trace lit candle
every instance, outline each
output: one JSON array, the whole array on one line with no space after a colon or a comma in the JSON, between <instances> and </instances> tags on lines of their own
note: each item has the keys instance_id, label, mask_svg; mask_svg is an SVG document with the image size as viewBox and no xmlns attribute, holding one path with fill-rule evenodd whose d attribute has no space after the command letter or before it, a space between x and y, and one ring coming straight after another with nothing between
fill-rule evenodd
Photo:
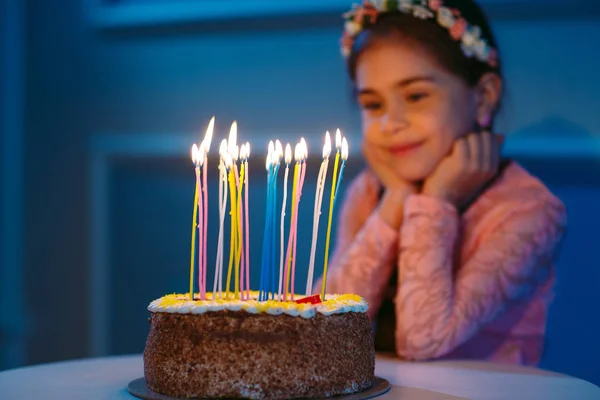
<instances>
[{"instance_id":1,"label":"lit candle","mask_svg":"<svg viewBox=\"0 0 600 400\"><path fill-rule=\"evenodd\" d=\"M217 288L219 293L219 298L222 298L222 277L223 271L224 225L225 211L227 207L227 170L224 159L227 151L227 142L224 138L219 148L220 159L219 170L219 231L216 262L215 267L215 273L213 291L213 299L216 299Z\"/></svg>"},{"instance_id":2,"label":"lit candle","mask_svg":"<svg viewBox=\"0 0 600 400\"><path fill-rule=\"evenodd\" d=\"M272 178L273 184L272 196L271 221L271 229L270 233L271 241L270 276L271 277L269 291L272 299L275 299L276 285L276 253L277 249L276 242L276 217L277 195L277 180L281 159L283 156L283 149L280 141L276 139L275 146L275 153L276 155L273 159L274 164L273 169L273 174Z\"/></svg>"},{"instance_id":3,"label":"lit candle","mask_svg":"<svg viewBox=\"0 0 600 400\"><path fill-rule=\"evenodd\" d=\"M198 286L200 299L204 300L202 293L203 281L203 231L204 221L203 223L204 209L203 196L199 195L204 191L201 182L200 176L203 172L204 154L205 154L204 147L204 142L202 142L198 151L198 164L200 167L200 172L197 176L197 183L199 187L199 194L197 206L198 208L198 222L197 226L198 232Z\"/></svg>"},{"instance_id":4,"label":"lit candle","mask_svg":"<svg viewBox=\"0 0 600 400\"><path fill-rule=\"evenodd\" d=\"M295 201L299 176L302 152L300 148L301 144L296 144L294 153L296 162L294 167L294 171L292 187L292 198L290 222L290 228L286 253L284 276L285 276L284 295L284 301L287 301L287 297L290 281L291 265L291 261L293 241L294 229L293 229L296 212L295 205Z\"/></svg>"},{"instance_id":5,"label":"lit candle","mask_svg":"<svg viewBox=\"0 0 600 400\"><path fill-rule=\"evenodd\" d=\"M301 158L302 165L298 187L296 195L295 204L294 229L294 239L293 250L291 274L291 300L294 301L295 286L294 282L295 278L295 269L297 257L296 247L297 241L297 227L299 212L299 204L302 193L303 183L304 183L306 168L306 161L308 154L306 141L301 137L301 149L302 153Z\"/></svg>"},{"instance_id":6,"label":"lit candle","mask_svg":"<svg viewBox=\"0 0 600 400\"><path fill-rule=\"evenodd\" d=\"M272 197L271 193L272 189L272 174L273 158L276 157L275 152L274 143L270 140L268 148L268 152L266 160L267 178L267 193L266 202L265 225L263 236L263 247L261 265L261 273L260 284L259 301L263 301L266 300L267 289L270 280L268 274L270 269L269 264L269 259L271 255L270 247L271 243L270 234L271 223L270 222L272 203Z\"/></svg>"},{"instance_id":7,"label":"lit candle","mask_svg":"<svg viewBox=\"0 0 600 400\"><path fill-rule=\"evenodd\" d=\"M238 213L237 230L237 248L236 255L235 296L236 298L240 297L241 289L243 285L240 279L240 275L243 271L243 218L243 206L242 197L243 185L245 177L245 166L244 162L245 154L245 145L242 145L239 155L240 155L240 161L241 167L237 192L237 209ZM243 274L242 276L242 282L243 280Z\"/></svg>"},{"instance_id":8,"label":"lit candle","mask_svg":"<svg viewBox=\"0 0 600 400\"><path fill-rule=\"evenodd\" d=\"M195 167L196 181L194 199L193 208L192 231L191 246L190 269L190 291L189 295L191 300L193 301L194 277L194 266L196 234L197 213L198 193L199 180L198 148L196 144L193 144L191 154L192 161Z\"/></svg>"},{"instance_id":9,"label":"lit candle","mask_svg":"<svg viewBox=\"0 0 600 400\"><path fill-rule=\"evenodd\" d=\"M240 285L239 280L241 253L241 205L241 191L242 187L240 185L243 178L239 175L237 163L240 155L240 149L237 145L237 122L234 121L230 134L228 143L229 151L233 161L233 167L235 182L235 206L232 210L235 223L232 228L235 227L234 238L234 248L232 249L234 256L234 263L233 267L234 277L234 298L238 298ZM233 202L234 197L232 197Z\"/></svg>"},{"instance_id":10,"label":"lit candle","mask_svg":"<svg viewBox=\"0 0 600 400\"><path fill-rule=\"evenodd\" d=\"M226 283L226 297L229 298L229 293L231 289L231 279L233 270L234 262L236 258L237 244L237 220L238 218L236 193L236 174L237 168L236 161L239 150L236 143L237 139L237 124L234 120L231 127L228 143L227 161L231 164L228 166L229 172L230 206L230 218L231 222L230 239L230 253L228 271Z\"/></svg>"},{"instance_id":11,"label":"lit candle","mask_svg":"<svg viewBox=\"0 0 600 400\"><path fill-rule=\"evenodd\" d=\"M279 277L278 296L278 300L281 301L282 288L283 284L284 269L284 249L285 217L285 213L287 197L287 185L289 170L289 165L291 161L291 147L289 143L285 146L285 162L286 166L284 176L283 199L281 211L280 243L280 264Z\"/></svg>"},{"instance_id":12,"label":"lit candle","mask_svg":"<svg viewBox=\"0 0 600 400\"><path fill-rule=\"evenodd\" d=\"M346 137L343 137L342 141L341 152L341 157L342 161L336 187L334 198L334 209L338 198L338 194L340 186L340 182L342 181L344 169L345 169L345 164L348 157L349 150L348 147L348 143Z\"/></svg>"},{"instance_id":13,"label":"lit candle","mask_svg":"<svg viewBox=\"0 0 600 400\"><path fill-rule=\"evenodd\" d=\"M339 162L340 157L341 141L342 143L340 130L338 129L336 132L336 154L333 173L331 190L330 201L330 205L325 247L324 264L322 282L322 291L321 296L323 301L325 301L326 282L329 253L331 226L332 221L334 204L337 173Z\"/></svg>"},{"instance_id":14,"label":"lit candle","mask_svg":"<svg viewBox=\"0 0 600 400\"><path fill-rule=\"evenodd\" d=\"M245 151L245 158L244 162L245 166L245 180L244 184L245 188L245 234L246 238L245 243L246 248L245 257L246 288L247 292L246 296L246 300L250 300L250 266L249 243L249 224L248 201L248 194L249 190L248 181L249 172L248 167L248 161L250 154L250 145L247 141Z\"/></svg>"},{"instance_id":15,"label":"lit candle","mask_svg":"<svg viewBox=\"0 0 600 400\"><path fill-rule=\"evenodd\" d=\"M214 115L210 121L203 141L201 147L204 150L201 155L203 159L201 163L202 168L203 184L202 188L203 194L203 234L202 257L202 271L203 271L201 287L201 299L205 301L206 297L207 262L207 239L208 217L208 187L207 183L208 163L208 154L212 140L215 119Z\"/></svg>"},{"instance_id":16,"label":"lit candle","mask_svg":"<svg viewBox=\"0 0 600 400\"><path fill-rule=\"evenodd\" d=\"M331 141L329 132L326 132L325 141L323 148L323 160L320 167L317 182L313 219L313 228L311 249L308 274L307 277L306 292L306 296L312 295L312 289L314 274L314 264L316 252L316 247L318 235L319 222L321 213L321 207L327 173L329 158L331 151Z\"/></svg>"}]
</instances>

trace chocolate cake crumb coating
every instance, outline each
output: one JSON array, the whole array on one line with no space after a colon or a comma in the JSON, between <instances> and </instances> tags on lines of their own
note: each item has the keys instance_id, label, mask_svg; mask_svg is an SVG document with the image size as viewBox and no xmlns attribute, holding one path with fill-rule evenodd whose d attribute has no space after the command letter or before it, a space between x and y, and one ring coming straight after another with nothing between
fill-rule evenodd
<instances>
[{"instance_id":1,"label":"chocolate cake crumb coating","mask_svg":"<svg viewBox=\"0 0 600 400\"><path fill-rule=\"evenodd\" d=\"M371 387L374 376L375 356L371 326L365 313L348 312L326 316L319 313L311 318L286 315L253 314L245 311L222 310L200 314L182 314L162 312L151 312L150 329L144 353L144 372L148 387L156 393L178 397L278 399L327 397L358 392Z\"/></svg>"}]
</instances>

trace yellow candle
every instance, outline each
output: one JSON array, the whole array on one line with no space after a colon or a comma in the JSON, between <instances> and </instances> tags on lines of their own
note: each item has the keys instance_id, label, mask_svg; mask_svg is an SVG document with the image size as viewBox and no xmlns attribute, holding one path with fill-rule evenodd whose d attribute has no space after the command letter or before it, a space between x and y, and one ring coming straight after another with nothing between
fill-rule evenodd
<instances>
[{"instance_id":1,"label":"yellow candle","mask_svg":"<svg viewBox=\"0 0 600 400\"><path fill-rule=\"evenodd\" d=\"M340 155L339 146L335 158L331 189L329 214L327 231L326 238L326 243L324 261L324 265L322 281L322 288L321 297L324 302L325 300L326 280L327 276L328 258L329 254L330 238L332 220L333 212L334 200L336 184L337 172L339 163Z\"/></svg>"},{"instance_id":2,"label":"yellow candle","mask_svg":"<svg viewBox=\"0 0 600 400\"><path fill-rule=\"evenodd\" d=\"M294 169L293 184L291 201L291 210L290 221L293 221L295 211L295 203L299 170L300 163L297 158ZM287 292L289 285L291 270L292 253L289 248L287 253L291 255L287 261L286 271L287 270L286 278L285 283L284 293L288 293ZM290 242L288 242L288 247L292 246ZM291 234L291 227L290 232Z\"/></svg>"},{"instance_id":3,"label":"yellow candle","mask_svg":"<svg viewBox=\"0 0 600 400\"><path fill-rule=\"evenodd\" d=\"M194 199L193 208L192 231L191 247L190 268L190 300L194 301L193 300L194 267L196 232L197 216L198 204L198 200L199 192L198 194L199 169L197 165L198 159L198 148L195 143L192 148L192 160L196 166L195 168L196 176L196 181Z\"/></svg>"},{"instance_id":4,"label":"yellow candle","mask_svg":"<svg viewBox=\"0 0 600 400\"><path fill-rule=\"evenodd\" d=\"M235 279L235 297L238 298L240 291L240 284L239 279L242 248L242 224L239 218L242 207L241 200L242 202L242 192L243 184L245 176L245 166L243 161L241 167L237 196L236 217L237 237L236 256Z\"/></svg>"},{"instance_id":5,"label":"yellow candle","mask_svg":"<svg viewBox=\"0 0 600 400\"><path fill-rule=\"evenodd\" d=\"M234 259L235 254L237 250L236 242L237 234L236 236L237 229L236 225L237 221L237 205L236 198L235 181L233 169L231 167L228 178L230 187L230 198L231 202L230 207L231 224L230 243L230 254L227 278L226 283L226 298L229 298L229 294L231 282L231 278Z\"/></svg>"}]
</instances>

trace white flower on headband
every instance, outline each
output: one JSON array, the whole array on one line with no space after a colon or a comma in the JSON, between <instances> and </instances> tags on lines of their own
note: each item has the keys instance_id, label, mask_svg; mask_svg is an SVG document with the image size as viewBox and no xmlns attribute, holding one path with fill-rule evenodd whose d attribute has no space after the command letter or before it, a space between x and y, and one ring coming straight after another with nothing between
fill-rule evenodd
<instances>
[{"instance_id":1,"label":"white flower on headband","mask_svg":"<svg viewBox=\"0 0 600 400\"><path fill-rule=\"evenodd\" d=\"M454 15L453 14L451 10L445 7L441 7L438 11L438 16L437 18L438 24L445 28L449 29L450 28L454 25L455 21Z\"/></svg>"},{"instance_id":2,"label":"white flower on headband","mask_svg":"<svg viewBox=\"0 0 600 400\"><path fill-rule=\"evenodd\" d=\"M362 26L358 22L351 20L345 22L345 29L350 35L354 36L358 34L362 30Z\"/></svg>"},{"instance_id":3,"label":"white flower on headband","mask_svg":"<svg viewBox=\"0 0 600 400\"><path fill-rule=\"evenodd\" d=\"M473 50L476 56L480 61L485 62L487 59L489 55L489 48L487 45L484 40L480 39L474 43Z\"/></svg>"},{"instance_id":4,"label":"white flower on headband","mask_svg":"<svg viewBox=\"0 0 600 400\"><path fill-rule=\"evenodd\" d=\"M434 17L434 13L425 7L423 6L415 5L413 9L413 14L416 18L425 19L430 19Z\"/></svg>"},{"instance_id":5,"label":"white flower on headband","mask_svg":"<svg viewBox=\"0 0 600 400\"><path fill-rule=\"evenodd\" d=\"M464 33L462 38L462 42L467 46L469 47L473 47L478 40L480 40L481 33L481 29L479 27L475 26L476 27L471 27L467 29Z\"/></svg>"}]
</instances>

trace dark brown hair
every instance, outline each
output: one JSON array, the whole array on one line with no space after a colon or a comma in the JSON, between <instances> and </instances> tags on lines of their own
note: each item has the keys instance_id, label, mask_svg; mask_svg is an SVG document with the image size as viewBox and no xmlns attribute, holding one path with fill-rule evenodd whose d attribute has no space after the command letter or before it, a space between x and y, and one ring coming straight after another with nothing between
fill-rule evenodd
<instances>
[{"instance_id":1,"label":"dark brown hair","mask_svg":"<svg viewBox=\"0 0 600 400\"><path fill-rule=\"evenodd\" d=\"M399 11L383 13L378 16L376 23L367 26L355 39L349 56L347 60L347 65L350 78L354 82L356 78L356 69L358 60L363 51L382 38L395 38L420 46L437 61L440 66L463 80L471 86L475 86L482 76L489 72L494 72L502 78L500 66L493 67L472 57L467 57L461 49L460 42L453 39L447 29L438 24L437 19L420 19L408 14ZM479 6L472 0L446 0L443 6L457 9L465 20L472 26L478 26L481 30L481 38L485 39L487 43L498 50L497 44L487 18Z\"/></svg>"}]
</instances>

